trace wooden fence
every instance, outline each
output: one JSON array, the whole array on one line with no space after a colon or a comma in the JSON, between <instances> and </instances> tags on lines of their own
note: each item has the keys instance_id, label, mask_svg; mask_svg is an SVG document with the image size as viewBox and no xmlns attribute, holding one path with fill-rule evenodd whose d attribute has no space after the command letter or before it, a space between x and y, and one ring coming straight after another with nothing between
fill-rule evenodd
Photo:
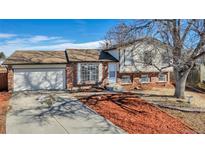
<instances>
[{"instance_id":1,"label":"wooden fence","mask_svg":"<svg viewBox=\"0 0 205 154\"><path fill-rule=\"evenodd\" d=\"M190 72L187 79L187 83L189 83L196 84L202 82L202 78L201 75L202 71L200 66L197 66L193 68Z\"/></svg>"},{"instance_id":2,"label":"wooden fence","mask_svg":"<svg viewBox=\"0 0 205 154\"><path fill-rule=\"evenodd\" d=\"M190 72L187 79L187 83L194 84L196 84L204 81L205 79L205 68L202 66L195 66ZM172 82L176 81L174 79L174 74L172 71L170 74L170 81Z\"/></svg>"},{"instance_id":3,"label":"wooden fence","mask_svg":"<svg viewBox=\"0 0 205 154\"><path fill-rule=\"evenodd\" d=\"M8 90L8 80L7 73L0 73L0 91L4 91Z\"/></svg>"}]
</instances>

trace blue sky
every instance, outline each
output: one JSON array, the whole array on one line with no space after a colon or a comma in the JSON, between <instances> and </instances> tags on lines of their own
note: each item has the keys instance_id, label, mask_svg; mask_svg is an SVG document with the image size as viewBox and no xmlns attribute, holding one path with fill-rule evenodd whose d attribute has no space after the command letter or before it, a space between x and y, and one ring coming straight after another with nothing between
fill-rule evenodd
<instances>
[{"instance_id":1,"label":"blue sky","mask_svg":"<svg viewBox=\"0 0 205 154\"><path fill-rule=\"evenodd\" d=\"M16 50L36 49L43 50L63 50L66 48L95 48L99 47L99 43L102 42L107 31L116 24L120 22L120 20L111 20L113 19L106 20L102 19L98 20L89 19L89 20L83 19L85 20L44 20L46 19L36 20L33 19L29 20L13 20L0 20L0 51L2 51L8 56Z\"/></svg>"}]
</instances>

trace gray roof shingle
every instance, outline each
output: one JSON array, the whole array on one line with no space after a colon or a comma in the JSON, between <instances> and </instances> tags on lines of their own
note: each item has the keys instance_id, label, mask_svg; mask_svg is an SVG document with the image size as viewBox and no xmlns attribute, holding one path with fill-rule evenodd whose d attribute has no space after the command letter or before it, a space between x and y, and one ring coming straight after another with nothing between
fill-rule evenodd
<instances>
[{"instance_id":1,"label":"gray roof shingle","mask_svg":"<svg viewBox=\"0 0 205 154\"><path fill-rule=\"evenodd\" d=\"M5 65L12 65L41 64L65 64L69 62L91 62L104 61L117 62L117 60L112 56L109 53L105 52L95 49L66 49L66 51L49 51L29 50L19 50L15 52L2 63Z\"/></svg>"},{"instance_id":2,"label":"gray roof shingle","mask_svg":"<svg viewBox=\"0 0 205 154\"><path fill-rule=\"evenodd\" d=\"M23 64L66 64L67 62L66 56L65 55L65 51L48 51L30 50L24 50L26 51L20 50L22 51L17 51L15 52L3 62L4 65L8 65Z\"/></svg>"}]
</instances>

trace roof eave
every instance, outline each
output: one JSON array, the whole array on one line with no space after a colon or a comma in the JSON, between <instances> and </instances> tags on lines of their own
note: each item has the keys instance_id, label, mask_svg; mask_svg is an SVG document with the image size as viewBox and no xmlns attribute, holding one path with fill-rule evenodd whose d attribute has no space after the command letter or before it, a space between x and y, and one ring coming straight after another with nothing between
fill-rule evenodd
<instances>
[{"instance_id":1,"label":"roof eave","mask_svg":"<svg viewBox=\"0 0 205 154\"><path fill-rule=\"evenodd\" d=\"M73 60L69 61L70 62L75 62L79 63L84 62L82 63L89 62L118 62L120 61L113 60L109 60L103 61L103 60L89 61L71 61Z\"/></svg>"},{"instance_id":2,"label":"roof eave","mask_svg":"<svg viewBox=\"0 0 205 154\"><path fill-rule=\"evenodd\" d=\"M65 63L4 63L1 65L42 65L55 64L67 64L67 62Z\"/></svg>"}]
</instances>

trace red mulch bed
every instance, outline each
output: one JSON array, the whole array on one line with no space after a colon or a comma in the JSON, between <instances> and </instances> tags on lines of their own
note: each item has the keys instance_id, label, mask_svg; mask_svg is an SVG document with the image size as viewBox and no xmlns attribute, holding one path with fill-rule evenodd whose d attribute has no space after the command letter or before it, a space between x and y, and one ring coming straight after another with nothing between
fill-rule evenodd
<instances>
[{"instance_id":1,"label":"red mulch bed","mask_svg":"<svg viewBox=\"0 0 205 154\"><path fill-rule=\"evenodd\" d=\"M10 97L10 93L6 92L0 92L0 134L2 133L6 133L6 114L8 106L8 101Z\"/></svg>"},{"instance_id":2,"label":"red mulch bed","mask_svg":"<svg viewBox=\"0 0 205 154\"><path fill-rule=\"evenodd\" d=\"M116 125L123 129L127 132L133 134L192 134L196 132L189 127L179 119L173 117L169 115L165 112L154 106L148 103L135 95L131 94L126 94L115 94L95 95L84 98L80 98L81 101L95 111L109 120Z\"/></svg>"}]
</instances>

